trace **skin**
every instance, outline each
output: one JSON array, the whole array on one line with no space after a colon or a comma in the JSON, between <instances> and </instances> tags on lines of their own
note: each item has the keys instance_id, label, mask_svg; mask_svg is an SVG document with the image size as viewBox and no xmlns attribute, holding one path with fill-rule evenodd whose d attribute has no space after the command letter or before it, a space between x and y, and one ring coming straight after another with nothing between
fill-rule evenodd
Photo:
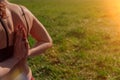
<instances>
[{"instance_id":1,"label":"skin","mask_svg":"<svg viewBox=\"0 0 120 80\"><path fill-rule=\"evenodd\" d=\"M6 4L6 10L8 17L6 20L7 23L9 27L7 27L9 36L9 42L10 42L9 46L14 44L15 45L14 52L14 56L11 58L5 61L0 63L0 80L7 80L5 79L13 75L9 75L15 72L13 71L18 70L20 71L18 72L24 72L29 80L31 78L32 74L30 69L28 65L27 64L27 58L30 57L37 56L41 54L42 53L47 50L47 49L52 47L52 40L50 36L45 28L39 21L28 9L23 6L21 7L23 8L26 15L27 20L29 25L29 32L33 38L37 41L34 47L33 48L29 48L29 45L27 39L27 29L25 21L22 15L22 12L19 6L11 3L6 0L0 0L0 1L4 1ZM6 46L6 38L4 37L0 38L2 42L3 42L0 47L0 49L5 48ZM4 31L1 35L5 35ZM1 27L0 30L3 30ZM15 37L12 36L15 34ZM12 39L16 38L15 39L15 40Z\"/></svg>"}]
</instances>

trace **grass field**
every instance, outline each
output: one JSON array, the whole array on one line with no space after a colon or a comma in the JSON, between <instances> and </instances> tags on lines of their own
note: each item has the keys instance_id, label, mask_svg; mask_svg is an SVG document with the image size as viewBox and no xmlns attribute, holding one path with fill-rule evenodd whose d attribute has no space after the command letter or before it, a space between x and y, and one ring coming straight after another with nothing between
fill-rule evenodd
<instances>
[{"instance_id":1,"label":"grass field","mask_svg":"<svg viewBox=\"0 0 120 80\"><path fill-rule=\"evenodd\" d=\"M42 22L50 34L53 40L54 44L52 48L45 52L46 53L28 60L33 72L34 77L38 80L120 80L120 33L119 14L120 14L119 10L120 8L114 4L110 5L110 1L116 1L114 0L9 0L12 2L24 5L25 6ZM30 42L32 46L34 44L34 40L30 38ZM118 1L120 0L115 0Z\"/></svg>"}]
</instances>

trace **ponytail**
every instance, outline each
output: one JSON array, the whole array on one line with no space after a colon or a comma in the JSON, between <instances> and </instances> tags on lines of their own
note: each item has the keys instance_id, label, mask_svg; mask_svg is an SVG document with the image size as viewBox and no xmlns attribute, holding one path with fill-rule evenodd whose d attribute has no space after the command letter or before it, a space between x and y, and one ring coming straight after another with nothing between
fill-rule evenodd
<instances>
[{"instance_id":1,"label":"ponytail","mask_svg":"<svg viewBox=\"0 0 120 80\"><path fill-rule=\"evenodd\" d=\"M1 1L0 4L0 17L3 19L7 18L6 10L6 6L5 2Z\"/></svg>"}]
</instances>

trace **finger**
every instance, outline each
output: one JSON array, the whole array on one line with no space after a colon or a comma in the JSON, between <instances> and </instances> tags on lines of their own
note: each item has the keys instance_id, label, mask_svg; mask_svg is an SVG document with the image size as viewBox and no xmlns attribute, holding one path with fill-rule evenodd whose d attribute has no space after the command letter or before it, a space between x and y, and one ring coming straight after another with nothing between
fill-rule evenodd
<instances>
[{"instance_id":1,"label":"finger","mask_svg":"<svg viewBox=\"0 0 120 80\"><path fill-rule=\"evenodd\" d=\"M27 37L26 36L25 30L23 26L21 26L19 28L20 32L20 36L21 40L24 40L22 41L26 40Z\"/></svg>"},{"instance_id":2,"label":"finger","mask_svg":"<svg viewBox=\"0 0 120 80\"><path fill-rule=\"evenodd\" d=\"M18 47L20 46L22 41L24 41L22 39L22 35L20 31L18 31L16 35L15 45Z\"/></svg>"},{"instance_id":3,"label":"finger","mask_svg":"<svg viewBox=\"0 0 120 80\"><path fill-rule=\"evenodd\" d=\"M26 57L28 53L28 51L27 42L26 44L23 40L22 44L22 48L21 46L22 52L24 57Z\"/></svg>"},{"instance_id":4,"label":"finger","mask_svg":"<svg viewBox=\"0 0 120 80\"><path fill-rule=\"evenodd\" d=\"M29 43L27 39L25 42L26 49L29 49Z\"/></svg>"},{"instance_id":5,"label":"finger","mask_svg":"<svg viewBox=\"0 0 120 80\"><path fill-rule=\"evenodd\" d=\"M27 36L24 28L22 28L23 38L23 40L27 40Z\"/></svg>"},{"instance_id":6,"label":"finger","mask_svg":"<svg viewBox=\"0 0 120 80\"><path fill-rule=\"evenodd\" d=\"M20 37L17 39L22 40L23 36L22 27L20 24L18 27L18 33L17 37Z\"/></svg>"},{"instance_id":7,"label":"finger","mask_svg":"<svg viewBox=\"0 0 120 80\"><path fill-rule=\"evenodd\" d=\"M21 44L22 38L21 40L21 35L20 30L18 30L15 36L15 41L14 45L17 46L20 44Z\"/></svg>"},{"instance_id":8,"label":"finger","mask_svg":"<svg viewBox=\"0 0 120 80\"><path fill-rule=\"evenodd\" d=\"M18 34L18 27L16 27L14 31L14 43Z\"/></svg>"},{"instance_id":9,"label":"finger","mask_svg":"<svg viewBox=\"0 0 120 80\"><path fill-rule=\"evenodd\" d=\"M21 35L19 30L16 34L15 38L17 39L14 41L19 43L21 39Z\"/></svg>"}]
</instances>

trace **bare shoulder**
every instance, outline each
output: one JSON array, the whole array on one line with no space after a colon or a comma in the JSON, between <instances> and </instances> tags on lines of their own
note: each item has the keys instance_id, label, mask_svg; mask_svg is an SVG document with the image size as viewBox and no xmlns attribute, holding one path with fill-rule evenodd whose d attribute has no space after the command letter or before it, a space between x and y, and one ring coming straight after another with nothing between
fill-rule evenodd
<instances>
[{"instance_id":1,"label":"bare shoulder","mask_svg":"<svg viewBox=\"0 0 120 80\"><path fill-rule=\"evenodd\" d=\"M32 13L29 9L22 5L19 6L22 7L22 8L27 16L32 19L33 19L34 15Z\"/></svg>"},{"instance_id":2,"label":"bare shoulder","mask_svg":"<svg viewBox=\"0 0 120 80\"><path fill-rule=\"evenodd\" d=\"M7 3L7 7L10 11L17 12L19 11L19 6L18 5L13 3L9 3L8 5Z\"/></svg>"},{"instance_id":3,"label":"bare shoulder","mask_svg":"<svg viewBox=\"0 0 120 80\"><path fill-rule=\"evenodd\" d=\"M28 22L30 25L29 26L30 30L31 30L33 22L34 16L29 9L22 5L19 6L22 8L22 9L26 17Z\"/></svg>"},{"instance_id":4,"label":"bare shoulder","mask_svg":"<svg viewBox=\"0 0 120 80\"><path fill-rule=\"evenodd\" d=\"M10 12L11 10L13 14L18 16L21 17L21 13L22 15L24 11L26 18L29 25L29 29L31 29L33 20L33 15L30 10L25 7L25 6L12 3L10 3L9 2L8 7L10 10ZM23 10L23 11L22 12L22 10ZM13 15L13 17L14 17L14 16Z\"/></svg>"},{"instance_id":5,"label":"bare shoulder","mask_svg":"<svg viewBox=\"0 0 120 80\"><path fill-rule=\"evenodd\" d=\"M25 6L12 3L10 3L7 5L8 9L10 9L12 11L16 12L20 12L21 11L20 7L23 9L26 15L32 16L32 12L31 14L30 10L28 10Z\"/></svg>"}]
</instances>

